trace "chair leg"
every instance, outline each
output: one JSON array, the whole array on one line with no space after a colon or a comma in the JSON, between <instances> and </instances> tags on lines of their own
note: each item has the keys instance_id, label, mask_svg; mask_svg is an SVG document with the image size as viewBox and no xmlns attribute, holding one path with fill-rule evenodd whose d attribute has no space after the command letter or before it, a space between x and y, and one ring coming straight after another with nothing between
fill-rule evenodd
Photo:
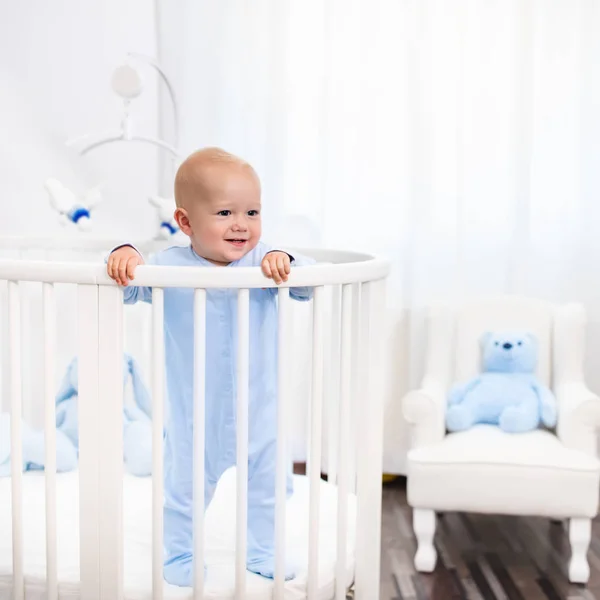
<instances>
[{"instance_id":1,"label":"chair leg","mask_svg":"<svg viewBox=\"0 0 600 600\"><path fill-rule=\"evenodd\" d=\"M433 542L436 524L436 515L434 511L430 509L423 509L413 508L413 527L417 540L417 550L414 560L414 564L417 571L422 572L433 572L437 558L437 554Z\"/></svg>"},{"instance_id":2,"label":"chair leg","mask_svg":"<svg viewBox=\"0 0 600 600\"><path fill-rule=\"evenodd\" d=\"M574 583L585 583L589 580L590 571L587 559L587 553L591 538L591 520L586 518L571 518L569 526L569 537L571 549L571 556L568 573L570 581Z\"/></svg>"}]
</instances>

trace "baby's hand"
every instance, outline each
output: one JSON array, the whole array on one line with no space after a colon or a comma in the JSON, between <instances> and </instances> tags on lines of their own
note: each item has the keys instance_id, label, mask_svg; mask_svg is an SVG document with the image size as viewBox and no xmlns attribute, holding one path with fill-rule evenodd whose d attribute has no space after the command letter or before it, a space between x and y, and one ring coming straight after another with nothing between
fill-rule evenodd
<instances>
[{"instance_id":1,"label":"baby's hand","mask_svg":"<svg viewBox=\"0 0 600 600\"><path fill-rule=\"evenodd\" d=\"M290 256L284 252L275 251L267 253L263 259L261 266L263 272L266 277L274 280L276 284L279 284L287 281L291 268Z\"/></svg>"},{"instance_id":2,"label":"baby's hand","mask_svg":"<svg viewBox=\"0 0 600 600\"><path fill-rule=\"evenodd\" d=\"M131 246L123 246L111 253L108 259L107 268L108 275L120 285L127 286L128 282L134 279L134 273L136 266L145 264L143 259L137 251Z\"/></svg>"}]
</instances>

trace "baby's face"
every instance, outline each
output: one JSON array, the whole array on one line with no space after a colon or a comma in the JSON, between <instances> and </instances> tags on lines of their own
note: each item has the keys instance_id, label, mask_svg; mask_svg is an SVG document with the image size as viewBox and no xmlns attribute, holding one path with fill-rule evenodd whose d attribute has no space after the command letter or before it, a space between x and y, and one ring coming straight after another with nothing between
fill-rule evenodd
<instances>
[{"instance_id":1,"label":"baby's face","mask_svg":"<svg viewBox=\"0 0 600 600\"><path fill-rule=\"evenodd\" d=\"M204 194L201 200L191 202L187 211L190 229L189 235L195 251L201 256L216 265L223 266L240 259L257 246L261 236L261 198L260 187L255 177L248 171L237 168L220 170L208 194Z\"/></svg>"}]
</instances>

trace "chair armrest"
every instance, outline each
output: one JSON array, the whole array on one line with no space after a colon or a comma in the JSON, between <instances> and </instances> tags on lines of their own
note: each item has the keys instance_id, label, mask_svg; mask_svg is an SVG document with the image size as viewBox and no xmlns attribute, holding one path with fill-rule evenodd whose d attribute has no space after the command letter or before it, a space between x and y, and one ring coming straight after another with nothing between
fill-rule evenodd
<instances>
[{"instance_id":1,"label":"chair armrest","mask_svg":"<svg viewBox=\"0 0 600 600\"><path fill-rule=\"evenodd\" d=\"M582 451L593 456L597 456L597 432L600 428L600 398L591 391L583 381L575 380L559 384L556 389L558 409L557 435L564 445L570 448Z\"/></svg>"},{"instance_id":2,"label":"chair armrest","mask_svg":"<svg viewBox=\"0 0 600 600\"><path fill-rule=\"evenodd\" d=\"M411 391L405 395L402 401L402 410L404 418L411 426L411 449L440 442L445 437L446 388L443 384L426 376L420 389Z\"/></svg>"}]
</instances>

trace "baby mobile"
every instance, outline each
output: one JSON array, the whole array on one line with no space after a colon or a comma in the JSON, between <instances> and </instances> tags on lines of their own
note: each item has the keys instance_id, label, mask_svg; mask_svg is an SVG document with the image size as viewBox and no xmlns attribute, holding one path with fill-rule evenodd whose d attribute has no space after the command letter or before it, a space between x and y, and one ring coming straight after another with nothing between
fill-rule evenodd
<instances>
[{"instance_id":1,"label":"baby mobile","mask_svg":"<svg viewBox=\"0 0 600 600\"><path fill-rule=\"evenodd\" d=\"M101 146L117 142L128 142L132 141L150 144L161 148L168 152L174 162L180 161L180 154L176 147L158 138L139 134L134 129L134 124L130 110L132 101L143 92L143 83L140 74L133 64L137 62L143 62L155 69L165 84L169 94L173 110L174 128L177 136L178 128L178 109L173 88L163 69L152 58L136 53L128 53L126 63L117 67L113 73L111 82L112 90L123 100L123 114L120 129L97 136L89 134L67 141L67 145L73 147L82 144L77 153L82 157ZM64 225L72 224L82 231L90 231L92 222L92 212L103 199L99 187L94 187L78 197L68 188L55 178L46 179L45 186L51 206L59 215L60 222ZM156 239L166 240L177 233L178 228L173 216L175 205L173 197L166 198L156 195L148 198L149 204L155 208L159 223Z\"/></svg>"}]
</instances>

